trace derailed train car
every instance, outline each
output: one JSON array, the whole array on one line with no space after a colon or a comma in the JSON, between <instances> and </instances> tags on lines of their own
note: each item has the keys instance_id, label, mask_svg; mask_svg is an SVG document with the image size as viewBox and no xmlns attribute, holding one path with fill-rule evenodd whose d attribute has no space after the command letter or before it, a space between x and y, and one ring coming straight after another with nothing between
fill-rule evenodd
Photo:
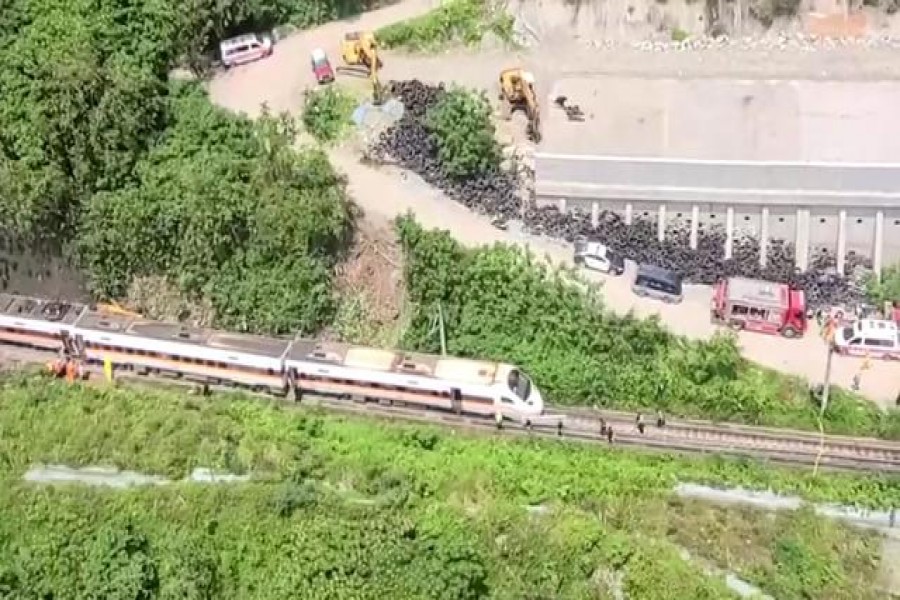
<instances>
[{"instance_id":1,"label":"derailed train car","mask_svg":"<svg viewBox=\"0 0 900 600\"><path fill-rule=\"evenodd\" d=\"M21 345L54 351L62 350L89 363L112 362L114 366L147 375L164 373L206 383L238 386L299 398L305 393L368 401L388 401L422 408L493 417L497 415L524 423L544 412L542 393L519 367L503 363L403 352L298 338L292 339L237 334L145 319L139 316L76 303L63 303L3 293L0 297L0 343Z\"/></svg>"}]
</instances>

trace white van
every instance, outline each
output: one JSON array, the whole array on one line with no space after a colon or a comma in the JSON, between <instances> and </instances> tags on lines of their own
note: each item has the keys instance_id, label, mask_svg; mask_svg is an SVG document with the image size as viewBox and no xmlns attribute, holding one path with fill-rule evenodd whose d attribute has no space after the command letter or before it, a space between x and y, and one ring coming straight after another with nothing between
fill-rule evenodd
<instances>
[{"instance_id":1,"label":"white van","mask_svg":"<svg viewBox=\"0 0 900 600\"><path fill-rule=\"evenodd\" d=\"M900 332L895 322L885 320L861 319L852 324L841 328L835 332L834 343L836 351L842 354L856 356L869 356L873 358L895 359L900 360Z\"/></svg>"},{"instance_id":2,"label":"white van","mask_svg":"<svg viewBox=\"0 0 900 600\"><path fill-rule=\"evenodd\" d=\"M272 39L267 36L262 36L255 34L246 34L225 40L220 43L220 53L223 66L227 68L255 61L269 56L273 53L274 45Z\"/></svg>"}]
</instances>

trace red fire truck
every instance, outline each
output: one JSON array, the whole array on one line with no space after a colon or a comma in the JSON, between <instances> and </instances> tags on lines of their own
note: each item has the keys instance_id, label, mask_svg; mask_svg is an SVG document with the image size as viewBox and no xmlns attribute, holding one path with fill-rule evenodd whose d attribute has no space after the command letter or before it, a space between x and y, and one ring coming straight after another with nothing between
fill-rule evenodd
<instances>
[{"instance_id":1,"label":"red fire truck","mask_svg":"<svg viewBox=\"0 0 900 600\"><path fill-rule=\"evenodd\" d=\"M711 314L713 322L726 325L738 330L744 329L769 334L779 334L788 338L801 337L807 328L807 320L804 290L794 289L788 285L747 278L730 278L719 282L715 285L711 308Z\"/></svg>"}]
</instances>

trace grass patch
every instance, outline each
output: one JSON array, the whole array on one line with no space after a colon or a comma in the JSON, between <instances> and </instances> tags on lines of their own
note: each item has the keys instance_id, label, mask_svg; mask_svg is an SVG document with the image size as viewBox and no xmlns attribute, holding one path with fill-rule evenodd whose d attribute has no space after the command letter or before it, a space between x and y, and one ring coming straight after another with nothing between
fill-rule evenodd
<instances>
[{"instance_id":1,"label":"grass patch","mask_svg":"<svg viewBox=\"0 0 900 600\"><path fill-rule=\"evenodd\" d=\"M390 25L378 30L376 36L382 46L391 49L401 49L417 52L431 52L459 44L473 46L479 44L489 33L506 43L512 44L514 19L500 8L482 0L448 0L441 7L422 16Z\"/></svg>"},{"instance_id":2,"label":"grass patch","mask_svg":"<svg viewBox=\"0 0 900 600\"><path fill-rule=\"evenodd\" d=\"M332 143L343 137L352 127L352 114L358 103L356 98L352 94L338 86L332 84L327 86L305 91L304 104L302 109L301 118L304 128L318 141L322 143Z\"/></svg>"},{"instance_id":3,"label":"grass patch","mask_svg":"<svg viewBox=\"0 0 900 600\"><path fill-rule=\"evenodd\" d=\"M180 479L194 467L208 467L278 479L315 467L337 476L345 474L349 482L369 471L390 467L419 482L430 494L453 495L468 483L476 488L521 504L552 502L578 503L603 498L668 496L675 481L688 481L718 485L733 485L798 494L808 499L877 507L900 506L900 484L896 478L834 474L813 476L810 471L779 468L757 462L714 458L689 460L666 455L633 453L613 448L598 449L576 444L502 438L454 436L439 428L385 424L307 411L296 412L252 398L221 396L205 401L181 393L138 386L119 389L74 386L37 376L6 379L2 388L0 452L0 476L18 478L33 462L57 462L75 466L106 464Z\"/></svg>"},{"instance_id":4,"label":"grass patch","mask_svg":"<svg viewBox=\"0 0 900 600\"><path fill-rule=\"evenodd\" d=\"M813 511L804 509L794 513L763 513L747 508L725 508L694 501L683 502L675 501L670 504L667 537L696 556L708 559L719 567L736 573L780 600L803 600L807 598L825 598L853 600L874 600L883 596L870 584L876 580L880 540L878 536L852 532L840 524L816 516Z\"/></svg>"},{"instance_id":5,"label":"grass patch","mask_svg":"<svg viewBox=\"0 0 900 600\"><path fill-rule=\"evenodd\" d=\"M261 599L302 598L609 598L617 584L631 598L686 599L732 597L721 582L679 556L679 546L733 571L781 597L877 598L870 586L876 562L874 538L803 513L768 516L762 513L674 500L669 491L675 480L727 483L797 492L809 498L883 505L900 502L900 487L888 478L805 474L754 463L710 459L692 460L571 444L456 435L443 429L394 425L286 408L228 394L201 401L181 393L136 387L125 389L73 386L39 377L16 377L3 380L0 424L0 590L12 597L82 597L92 594L108 597ZM180 478L197 466L253 473L253 483L211 487L187 484L123 491L71 487L45 488L21 482L21 475L33 462L60 462L75 466L107 464ZM525 507L540 504L545 510L536 514Z\"/></svg>"}]
</instances>

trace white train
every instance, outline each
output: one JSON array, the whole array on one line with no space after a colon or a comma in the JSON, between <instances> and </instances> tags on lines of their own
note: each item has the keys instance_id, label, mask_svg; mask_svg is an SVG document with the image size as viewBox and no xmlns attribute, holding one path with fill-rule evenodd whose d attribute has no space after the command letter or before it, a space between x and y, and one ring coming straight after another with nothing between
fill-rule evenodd
<instances>
[{"instance_id":1,"label":"white train","mask_svg":"<svg viewBox=\"0 0 900 600\"><path fill-rule=\"evenodd\" d=\"M205 383L236 385L283 395L293 394L299 400L304 392L372 401L388 401L427 408L516 420L524 423L544 412L542 394L525 373L511 364L402 352L304 339L272 338L189 327L144 319L137 315L109 311L82 304L55 302L0 292L0 343L23 345L54 351L65 350L89 363L102 363L108 359L117 367L143 374L166 373Z\"/></svg>"}]
</instances>

